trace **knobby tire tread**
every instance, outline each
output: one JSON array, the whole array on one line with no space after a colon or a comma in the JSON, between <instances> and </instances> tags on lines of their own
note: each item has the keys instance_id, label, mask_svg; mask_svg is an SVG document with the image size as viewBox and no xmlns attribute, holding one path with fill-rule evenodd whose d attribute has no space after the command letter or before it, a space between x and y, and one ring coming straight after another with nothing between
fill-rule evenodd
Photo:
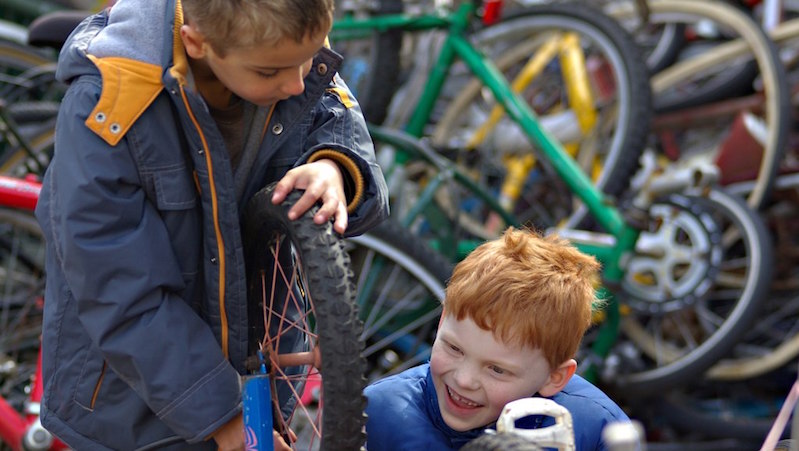
<instances>
[{"instance_id":1,"label":"knobby tire tread","mask_svg":"<svg viewBox=\"0 0 799 451\"><path fill-rule=\"evenodd\" d=\"M271 186L255 194L248 204L244 217L244 242L249 253L256 249L267 249L266 244L275 231L283 234L292 242L299 253L305 269L306 283L313 300L322 361L324 404L322 450L358 450L365 441L364 425L366 400L363 395L365 362L360 354L362 347L360 336L361 324L357 317L357 309L354 302L355 296L349 257L344 250L341 237L334 232L330 222L320 225L313 223L313 216L318 209L317 205L294 221L287 219L288 208L298 200L302 193L294 190L281 205L273 205L271 201L272 191Z\"/></svg>"}]
</instances>

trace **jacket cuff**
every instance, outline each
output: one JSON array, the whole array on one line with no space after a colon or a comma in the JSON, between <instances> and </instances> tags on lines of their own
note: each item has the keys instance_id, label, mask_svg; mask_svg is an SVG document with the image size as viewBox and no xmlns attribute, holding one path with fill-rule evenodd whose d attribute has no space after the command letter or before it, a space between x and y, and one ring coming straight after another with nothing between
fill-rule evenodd
<instances>
[{"instance_id":1,"label":"jacket cuff","mask_svg":"<svg viewBox=\"0 0 799 451\"><path fill-rule=\"evenodd\" d=\"M329 159L335 162L341 170L344 182L344 187L345 195L348 200L347 210L349 214L353 213L362 200L364 189L364 178L355 162L342 152L330 149L322 149L313 153L307 160L309 163L323 159Z\"/></svg>"}]
</instances>

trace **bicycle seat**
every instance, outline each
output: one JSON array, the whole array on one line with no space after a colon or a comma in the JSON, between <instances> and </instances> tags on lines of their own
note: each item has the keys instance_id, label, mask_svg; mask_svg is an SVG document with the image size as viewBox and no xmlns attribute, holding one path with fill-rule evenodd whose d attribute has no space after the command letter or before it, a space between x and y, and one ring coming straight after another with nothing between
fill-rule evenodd
<instances>
[{"instance_id":1,"label":"bicycle seat","mask_svg":"<svg viewBox=\"0 0 799 451\"><path fill-rule=\"evenodd\" d=\"M92 13L80 10L63 10L45 14L35 19L28 27L28 44L39 47L50 47L61 50L60 49L70 34L80 22Z\"/></svg>"}]
</instances>

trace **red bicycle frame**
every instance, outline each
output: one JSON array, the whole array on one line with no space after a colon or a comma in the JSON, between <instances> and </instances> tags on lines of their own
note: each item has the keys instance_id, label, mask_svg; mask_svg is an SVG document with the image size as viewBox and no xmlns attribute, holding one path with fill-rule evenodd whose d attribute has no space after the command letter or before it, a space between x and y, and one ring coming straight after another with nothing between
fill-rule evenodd
<instances>
[{"instance_id":1,"label":"red bicycle frame","mask_svg":"<svg viewBox=\"0 0 799 451\"><path fill-rule=\"evenodd\" d=\"M16 411L4 398L0 397L0 439L14 451L27 450L64 450L68 447L43 428L39 420L40 404L43 392L43 383L41 375L41 351L40 351L34 376L31 382L31 389L23 412ZM4 207L32 212L36 205L42 185L34 179L21 179L5 176L0 176L0 207Z\"/></svg>"}]
</instances>

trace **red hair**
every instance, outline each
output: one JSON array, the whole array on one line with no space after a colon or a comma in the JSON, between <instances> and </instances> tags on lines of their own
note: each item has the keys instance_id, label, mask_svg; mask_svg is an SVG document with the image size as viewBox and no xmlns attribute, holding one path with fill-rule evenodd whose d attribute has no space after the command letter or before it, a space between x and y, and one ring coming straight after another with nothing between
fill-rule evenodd
<instances>
[{"instance_id":1,"label":"red hair","mask_svg":"<svg viewBox=\"0 0 799 451\"><path fill-rule=\"evenodd\" d=\"M599 264L594 257L582 253L565 240L554 235L543 236L533 231L509 228L500 238L482 244L456 265L446 291L444 315L452 315L459 320L469 318L482 328L493 332L497 339L509 344L540 349L553 369L575 355L583 335L590 325L593 305L596 301L595 284L598 280Z\"/></svg>"}]
</instances>

